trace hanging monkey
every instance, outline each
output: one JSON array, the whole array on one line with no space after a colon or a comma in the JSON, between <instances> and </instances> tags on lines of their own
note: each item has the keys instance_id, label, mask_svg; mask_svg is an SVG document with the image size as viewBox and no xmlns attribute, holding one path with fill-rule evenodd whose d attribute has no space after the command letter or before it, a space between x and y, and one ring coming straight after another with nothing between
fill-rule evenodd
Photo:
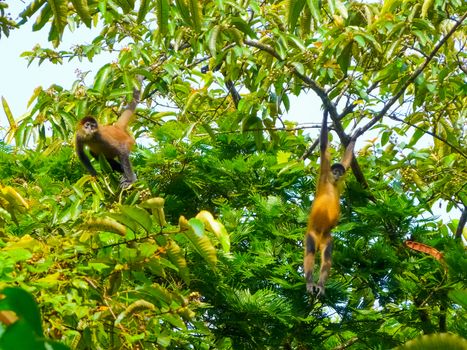
<instances>
[{"instance_id":1,"label":"hanging monkey","mask_svg":"<svg viewBox=\"0 0 467 350\"><path fill-rule=\"evenodd\" d=\"M139 89L134 88L133 93L133 99L114 124L110 125L99 125L96 119L92 116L88 116L82 119L79 123L76 132L75 142L77 155L82 163L91 175L96 176L97 174L88 157L84 151L85 146L88 146L91 155L97 159L101 153L106 159L114 171L123 173L123 177L120 184L122 188L126 188L131 184L136 181L136 176L133 172L129 157L131 150L135 143L134 139L128 132L127 128L133 116L140 97L140 93Z\"/></svg>"},{"instance_id":2,"label":"hanging monkey","mask_svg":"<svg viewBox=\"0 0 467 350\"><path fill-rule=\"evenodd\" d=\"M304 269L307 291L319 295L324 295L324 284L328 277L331 266L332 244L331 230L337 225L340 212L340 192L345 172L349 167L353 157L353 151L355 143L355 137L352 138L346 149L341 163L336 163L331 166L330 154L328 148L328 134L327 121L328 111L324 112L320 138L320 170L316 193L309 216L305 240ZM313 270L315 262L315 256L316 250L321 250L321 262L319 279L317 285L313 281Z\"/></svg>"}]
</instances>

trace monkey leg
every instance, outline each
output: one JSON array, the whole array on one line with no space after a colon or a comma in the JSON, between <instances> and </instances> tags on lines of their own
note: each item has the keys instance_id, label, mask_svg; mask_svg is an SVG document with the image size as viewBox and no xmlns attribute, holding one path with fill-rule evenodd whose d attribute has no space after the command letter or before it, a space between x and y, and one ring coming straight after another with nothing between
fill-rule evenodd
<instances>
[{"instance_id":1,"label":"monkey leg","mask_svg":"<svg viewBox=\"0 0 467 350\"><path fill-rule=\"evenodd\" d=\"M319 280L317 286L318 291L318 295L324 295L325 291L324 285L329 275L330 270L332 262L332 253L333 247L332 238L330 234L328 234L320 245L321 255L321 260L320 273Z\"/></svg>"},{"instance_id":2,"label":"monkey leg","mask_svg":"<svg viewBox=\"0 0 467 350\"><path fill-rule=\"evenodd\" d=\"M123 173L123 170L122 166L119 162L114 159L110 158L106 158L107 161L113 170L118 172Z\"/></svg>"},{"instance_id":3,"label":"monkey leg","mask_svg":"<svg viewBox=\"0 0 467 350\"><path fill-rule=\"evenodd\" d=\"M131 164L129 157L129 154L122 154L120 157L120 163L122 167L124 176L123 177L120 183L121 187L125 188L129 187L132 183L136 181L136 174L133 172Z\"/></svg>"},{"instance_id":4,"label":"monkey leg","mask_svg":"<svg viewBox=\"0 0 467 350\"><path fill-rule=\"evenodd\" d=\"M305 244L304 265L304 269L307 291L313 294L315 285L313 282L313 271L315 262L316 244L316 240L315 235L311 232L307 232L305 238Z\"/></svg>"}]
</instances>

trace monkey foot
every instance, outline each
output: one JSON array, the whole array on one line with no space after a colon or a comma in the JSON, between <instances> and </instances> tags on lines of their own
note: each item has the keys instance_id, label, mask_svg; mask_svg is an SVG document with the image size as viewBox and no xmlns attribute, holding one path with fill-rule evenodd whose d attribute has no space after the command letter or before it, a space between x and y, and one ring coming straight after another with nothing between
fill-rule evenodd
<instances>
[{"instance_id":1,"label":"monkey foot","mask_svg":"<svg viewBox=\"0 0 467 350\"><path fill-rule=\"evenodd\" d=\"M325 289L323 285L311 283L307 283L307 287L306 285L307 291L311 294L316 294L316 296L324 296L325 294Z\"/></svg>"},{"instance_id":2,"label":"monkey foot","mask_svg":"<svg viewBox=\"0 0 467 350\"><path fill-rule=\"evenodd\" d=\"M133 176L129 178L122 176L120 180L120 187L123 189L129 188L132 183L133 183L137 180L136 176L133 172Z\"/></svg>"},{"instance_id":3,"label":"monkey foot","mask_svg":"<svg viewBox=\"0 0 467 350\"><path fill-rule=\"evenodd\" d=\"M126 189L126 188L130 187L133 182L134 181L130 181L126 179L122 179L120 182L120 186L122 189Z\"/></svg>"}]
</instances>

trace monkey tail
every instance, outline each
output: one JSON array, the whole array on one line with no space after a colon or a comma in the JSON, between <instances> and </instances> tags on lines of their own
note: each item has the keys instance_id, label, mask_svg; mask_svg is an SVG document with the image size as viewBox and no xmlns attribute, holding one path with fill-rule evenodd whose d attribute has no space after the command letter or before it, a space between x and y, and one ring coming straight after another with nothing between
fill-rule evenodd
<instances>
[{"instance_id":1,"label":"monkey tail","mask_svg":"<svg viewBox=\"0 0 467 350\"><path fill-rule=\"evenodd\" d=\"M115 123L114 125L121 129L126 130L128 126L133 120L133 119L138 102L139 104L140 98L140 89L138 88L134 88L133 91L133 96L132 101L131 101ZM138 80L141 84L142 78L142 76L138 76Z\"/></svg>"},{"instance_id":2,"label":"monkey tail","mask_svg":"<svg viewBox=\"0 0 467 350\"><path fill-rule=\"evenodd\" d=\"M134 111L136 107L136 102L133 101L122 113L114 125L123 130L126 130L129 124L133 121Z\"/></svg>"}]
</instances>

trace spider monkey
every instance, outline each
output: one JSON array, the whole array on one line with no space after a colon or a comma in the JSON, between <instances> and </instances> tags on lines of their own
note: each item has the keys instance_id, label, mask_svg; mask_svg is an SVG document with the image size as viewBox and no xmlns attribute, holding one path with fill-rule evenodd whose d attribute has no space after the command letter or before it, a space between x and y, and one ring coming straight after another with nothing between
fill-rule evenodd
<instances>
[{"instance_id":1,"label":"spider monkey","mask_svg":"<svg viewBox=\"0 0 467 350\"><path fill-rule=\"evenodd\" d=\"M106 159L113 170L124 174L120 184L124 189L137 180L133 171L129 157L131 150L135 143L134 138L129 134L127 129L128 125L131 121L140 97L140 90L135 88L133 91L133 98L127 107L121 114L117 121L112 125L99 125L96 119L91 116L87 116L80 121L77 128L75 142L77 155L82 163L93 177L97 174L84 150L84 146L88 146L91 155L97 159L101 153Z\"/></svg>"},{"instance_id":2,"label":"spider monkey","mask_svg":"<svg viewBox=\"0 0 467 350\"><path fill-rule=\"evenodd\" d=\"M320 158L321 160L319 178L316 193L309 216L305 240L304 269L307 291L318 295L324 295L324 286L325 282L328 277L331 266L332 244L331 230L336 226L340 212L340 192L345 172L349 167L353 157L353 151L355 143L355 137L352 137L345 151L342 161L331 166L330 154L328 148L328 134L327 121L328 111L324 111L320 139ZM315 254L317 249L321 251L321 263L319 279L317 285L313 281L313 270L315 262Z\"/></svg>"}]
</instances>

